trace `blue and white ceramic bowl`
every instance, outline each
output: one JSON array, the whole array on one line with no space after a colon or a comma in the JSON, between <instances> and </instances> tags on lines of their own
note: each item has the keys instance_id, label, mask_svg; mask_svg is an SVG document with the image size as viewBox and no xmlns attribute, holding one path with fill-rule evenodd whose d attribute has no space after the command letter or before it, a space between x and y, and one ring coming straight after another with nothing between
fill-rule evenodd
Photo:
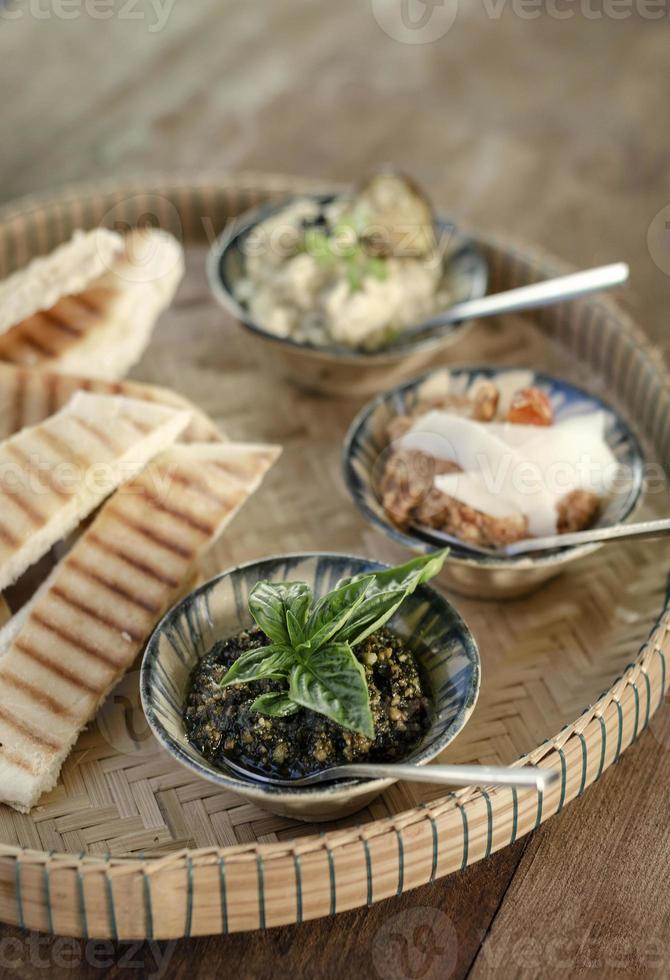
<instances>
[{"instance_id":1,"label":"blue and white ceramic bowl","mask_svg":"<svg viewBox=\"0 0 670 980\"><path fill-rule=\"evenodd\" d=\"M598 526L609 526L626 521L634 512L640 500L644 482L644 460L640 445L622 418L599 398L567 382L543 373L522 369L476 366L437 370L396 387L367 404L355 418L346 437L343 455L343 472L347 487L356 506L371 523L394 540L422 554L437 549L394 524L383 509L376 488L380 467L379 462L388 446L387 426L394 417L411 413L417 405L448 394L462 395L480 379L488 379L516 387L537 386L550 397L556 420L563 420L596 410L606 413L606 439L620 466L616 490L605 506L597 522ZM476 598L505 598L526 594L556 575L570 563L596 550L601 544L562 548L532 557L487 557L454 545L439 580L461 594Z\"/></svg>"},{"instance_id":2,"label":"blue and white ceramic bowl","mask_svg":"<svg viewBox=\"0 0 670 980\"><path fill-rule=\"evenodd\" d=\"M283 375L302 388L338 397L370 396L429 366L437 354L465 335L472 321L453 324L450 328L397 344L393 349L368 352L333 346L311 346L270 333L252 318L246 307L237 297L237 288L245 270L244 242L256 226L285 207L289 203L285 200L253 210L242 216L213 243L208 260L208 279L213 295L247 332L249 337ZM449 255L445 268L444 283L454 303L481 297L485 294L488 281L488 268L483 254L475 242L458 231L451 222L437 217L435 226L440 239L450 243ZM321 204L333 199L333 194L312 195Z\"/></svg>"},{"instance_id":3,"label":"blue and white ceramic bowl","mask_svg":"<svg viewBox=\"0 0 670 980\"><path fill-rule=\"evenodd\" d=\"M317 596L332 589L340 578L385 567L375 561L339 554L306 554L269 558L237 567L209 581L184 598L165 616L149 641L142 665L141 693L144 712L155 735L165 749L196 774L238 794L272 812L309 821L330 820L359 810L394 781L390 780L342 780L328 785L291 789L262 784L213 767L186 739L182 716L190 675L198 660L208 653L216 641L233 635L253 622L247 606L250 591L259 580L308 582ZM466 624L450 603L434 589L424 585L408 598L388 626L402 635L419 660L430 688L434 709L431 725L420 745L406 759L421 765L435 758L462 729L475 707L480 685L480 661L477 646Z\"/></svg>"}]
</instances>

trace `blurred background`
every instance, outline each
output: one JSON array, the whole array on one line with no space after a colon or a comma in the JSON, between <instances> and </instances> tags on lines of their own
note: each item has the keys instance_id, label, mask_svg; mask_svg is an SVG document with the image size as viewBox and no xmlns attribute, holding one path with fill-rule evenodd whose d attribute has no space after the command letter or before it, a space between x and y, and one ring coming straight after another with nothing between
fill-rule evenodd
<instances>
[{"instance_id":1,"label":"blurred background","mask_svg":"<svg viewBox=\"0 0 670 980\"><path fill-rule=\"evenodd\" d=\"M625 299L650 334L661 343L670 272L670 146L667 139L669 0L326 0L5 0L0 13L0 79L5 95L0 116L0 201L77 180L150 171L257 170L302 174L340 181L355 180L380 163L392 162L418 177L441 210L462 221L537 243L578 266L626 259L632 266L632 286Z\"/></svg>"}]
</instances>

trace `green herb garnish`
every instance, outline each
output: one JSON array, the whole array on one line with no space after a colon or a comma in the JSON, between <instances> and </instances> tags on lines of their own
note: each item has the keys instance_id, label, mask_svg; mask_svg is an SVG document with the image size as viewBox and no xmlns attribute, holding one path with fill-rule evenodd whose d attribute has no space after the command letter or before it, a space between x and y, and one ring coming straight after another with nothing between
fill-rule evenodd
<instances>
[{"instance_id":1,"label":"green herb garnish","mask_svg":"<svg viewBox=\"0 0 670 980\"><path fill-rule=\"evenodd\" d=\"M330 233L321 227L310 227L305 230L300 250L310 255L322 266L338 267L342 269L352 292L362 289L364 277L370 276L382 281L388 279L388 267L385 258L368 256L364 243L357 237L356 222L352 219L341 219Z\"/></svg>"},{"instance_id":2,"label":"green herb garnish","mask_svg":"<svg viewBox=\"0 0 670 980\"><path fill-rule=\"evenodd\" d=\"M324 715L339 725L374 739L374 730L364 669L352 649L386 623L409 594L440 572L448 552L447 548L432 555L419 557L395 568L342 579L331 592L315 601L310 587L305 583L259 582L250 593L249 606L252 616L272 643L244 653L232 664L221 683L221 687L263 679L285 681L286 690L263 694L254 701L252 710L269 716L286 717L303 707Z\"/></svg>"},{"instance_id":3,"label":"green herb garnish","mask_svg":"<svg viewBox=\"0 0 670 980\"><path fill-rule=\"evenodd\" d=\"M373 257L368 260L366 268L367 273L375 277L380 280L385 281L388 277L388 266L385 260L382 258Z\"/></svg>"}]
</instances>

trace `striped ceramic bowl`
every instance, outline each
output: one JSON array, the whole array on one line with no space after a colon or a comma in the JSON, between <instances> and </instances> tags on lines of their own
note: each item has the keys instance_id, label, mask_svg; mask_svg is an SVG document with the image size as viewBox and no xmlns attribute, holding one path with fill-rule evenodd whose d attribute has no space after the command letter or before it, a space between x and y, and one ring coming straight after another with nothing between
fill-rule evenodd
<instances>
[{"instance_id":1,"label":"striped ceramic bowl","mask_svg":"<svg viewBox=\"0 0 670 980\"><path fill-rule=\"evenodd\" d=\"M244 243L259 224L285 207L287 201L253 210L242 216L214 242L208 257L208 279L213 294L222 307L233 316L273 367L300 387L337 397L367 397L429 366L437 355L462 337L471 326L472 320L454 324L447 330L436 331L395 345L393 349L367 352L335 346L312 346L273 334L252 318L245 304L237 299L237 288L245 270ZM445 267L444 284L454 303L481 297L486 291L488 279L487 263L479 246L447 220L436 218L435 227L440 241L449 241L449 259ZM333 199L333 194L312 195L323 205Z\"/></svg>"},{"instance_id":2,"label":"striped ceramic bowl","mask_svg":"<svg viewBox=\"0 0 670 980\"><path fill-rule=\"evenodd\" d=\"M155 735L165 749L196 774L236 793L272 812L310 821L328 820L358 811L391 784L393 780L342 780L332 784L292 789L262 784L213 767L186 739L182 716L192 670L199 659L208 653L216 641L233 635L253 623L248 608L249 592L259 580L308 582L317 596L333 588L338 579L385 567L375 561L339 554L305 554L269 558L237 567L218 576L188 595L164 617L149 641L142 666L141 693L144 712ZM389 626L404 638L419 660L433 700L432 722L423 740L405 761L424 764L435 758L463 728L475 706L480 686L480 663L477 645L463 619L444 597L426 585L407 598Z\"/></svg>"},{"instance_id":3,"label":"striped ceramic bowl","mask_svg":"<svg viewBox=\"0 0 670 980\"><path fill-rule=\"evenodd\" d=\"M605 438L620 466L616 490L607 503L597 522L599 526L609 526L623 522L633 514L640 500L644 483L644 459L639 443L620 415L599 398L567 382L541 372L524 369L475 366L437 370L396 387L368 403L355 418L346 437L343 453L344 478L351 497L360 511L377 529L416 552L427 553L437 549L409 532L401 529L392 522L381 505L377 488L381 462L389 445L387 427L394 417L409 414L418 405L449 394L462 395L480 379L489 379L516 388L536 386L549 396L557 422L600 409L606 414ZM562 571L569 563L594 551L602 545L593 544L563 548L532 557L487 557L454 545L441 574L441 582L460 593L476 598L506 598L526 594Z\"/></svg>"}]
</instances>

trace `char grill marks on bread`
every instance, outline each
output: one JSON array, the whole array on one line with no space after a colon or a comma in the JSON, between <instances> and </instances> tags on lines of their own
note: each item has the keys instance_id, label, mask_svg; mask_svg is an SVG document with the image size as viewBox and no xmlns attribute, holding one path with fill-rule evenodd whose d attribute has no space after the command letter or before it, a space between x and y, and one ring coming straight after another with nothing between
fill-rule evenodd
<instances>
[{"instance_id":1,"label":"char grill marks on bread","mask_svg":"<svg viewBox=\"0 0 670 980\"><path fill-rule=\"evenodd\" d=\"M83 727L91 720L101 702L140 652L154 625L175 599L189 570L261 481L280 451L275 447L232 444L176 446L162 454L107 502L93 524L80 538L23 614L18 630L10 623L0 635L0 799L20 810L28 810L55 784L61 767Z\"/></svg>"},{"instance_id":2,"label":"char grill marks on bread","mask_svg":"<svg viewBox=\"0 0 670 980\"><path fill-rule=\"evenodd\" d=\"M113 382L60 374L42 369L21 367L0 362L0 439L5 439L26 427L35 425L52 415L65 405L76 392L83 391L107 395L120 395L145 402L161 404L190 413L191 419L182 436L184 442L219 442L223 437L211 420L188 401L169 389L138 382L120 381Z\"/></svg>"},{"instance_id":3,"label":"char grill marks on bread","mask_svg":"<svg viewBox=\"0 0 670 980\"><path fill-rule=\"evenodd\" d=\"M121 378L141 356L149 340L157 317L170 303L183 274L183 251L177 240L165 232L154 230L135 230L119 240L121 249L104 255L106 264L100 269L100 256L96 253L97 262L89 267L98 273L82 286L81 278L71 278L70 283L78 283L79 288L61 293L54 301L52 292L46 291L43 301L28 316L5 323L4 332L0 331L0 359L16 364L32 366L45 365L58 372L81 373L110 380ZM32 265L17 277L30 277ZM0 307L0 323L4 313Z\"/></svg>"},{"instance_id":4,"label":"char grill marks on bread","mask_svg":"<svg viewBox=\"0 0 670 980\"><path fill-rule=\"evenodd\" d=\"M70 239L46 255L35 258L25 267L12 274L0 283L0 334L4 333L17 324L41 310L48 309L58 302L63 296L80 293L107 272L124 251L124 238L116 232L101 227L88 232L76 231Z\"/></svg>"},{"instance_id":5,"label":"char grill marks on bread","mask_svg":"<svg viewBox=\"0 0 670 980\"><path fill-rule=\"evenodd\" d=\"M189 422L190 413L118 396L99 395L77 392L61 411L35 426L27 428L0 444L0 591L4 590L57 542L68 535L115 489L141 470L149 460L172 444Z\"/></svg>"}]
</instances>

